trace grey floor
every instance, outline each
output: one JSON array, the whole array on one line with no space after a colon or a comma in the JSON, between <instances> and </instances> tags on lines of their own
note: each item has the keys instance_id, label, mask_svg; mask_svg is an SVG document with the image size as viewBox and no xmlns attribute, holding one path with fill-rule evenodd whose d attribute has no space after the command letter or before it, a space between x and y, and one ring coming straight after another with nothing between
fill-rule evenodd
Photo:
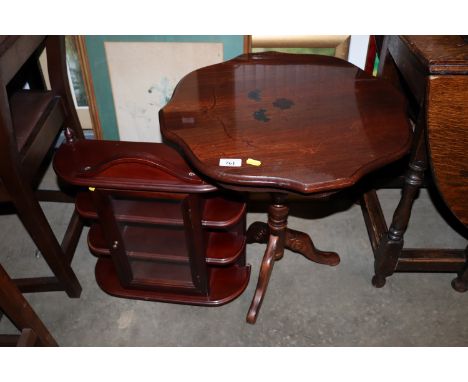
<instances>
[{"instance_id":1,"label":"grey floor","mask_svg":"<svg viewBox=\"0 0 468 382\"><path fill-rule=\"evenodd\" d=\"M468 345L468 295L455 292L450 285L454 274L395 274L382 289L373 288L370 281L373 274L373 257L359 205L346 203L338 207L327 205L316 210L317 205L313 203L293 206L288 226L310 233L319 248L336 251L341 255L341 262L336 268L311 263L301 256L288 251L280 262L276 263L266 297L256 324L251 326L244 321L255 287L261 258L265 247L259 244L247 245L248 262L252 265L252 276L248 288L238 299L223 307L209 308L120 299L109 296L100 290L94 281L94 267L96 259L89 253L86 242L87 228L83 233L72 264L83 287L81 299L70 299L62 292L27 294L27 298L61 346L464 346ZM51 274L16 215L1 215L0 220L0 261L9 274L14 277ZM443 247L464 248L468 241L448 226L435 209L427 193L424 189L416 201L411 222L406 237L407 246L416 247ZM65 204L43 203L44 210L57 236L62 237L73 207ZM379 195L388 222L398 201L399 190L380 190ZM0 333L14 333L15 329L5 316L0 322ZM248 222L267 219L262 211L248 213ZM53 183L53 177L49 176L48 182Z\"/></svg>"}]
</instances>

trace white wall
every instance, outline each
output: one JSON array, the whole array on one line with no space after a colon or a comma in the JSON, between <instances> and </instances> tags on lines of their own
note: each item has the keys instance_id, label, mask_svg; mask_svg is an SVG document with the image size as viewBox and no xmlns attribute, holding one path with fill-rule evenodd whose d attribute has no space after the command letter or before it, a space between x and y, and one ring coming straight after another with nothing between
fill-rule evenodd
<instances>
[{"instance_id":1,"label":"white wall","mask_svg":"<svg viewBox=\"0 0 468 382\"><path fill-rule=\"evenodd\" d=\"M349 52L348 61L361 68L364 69L369 39L369 35L352 35L351 38Z\"/></svg>"}]
</instances>

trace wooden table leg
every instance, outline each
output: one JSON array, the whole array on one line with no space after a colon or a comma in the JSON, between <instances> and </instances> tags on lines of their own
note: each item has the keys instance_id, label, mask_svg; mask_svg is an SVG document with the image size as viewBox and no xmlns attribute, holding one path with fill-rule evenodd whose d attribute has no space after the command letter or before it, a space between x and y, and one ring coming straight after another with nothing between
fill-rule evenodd
<instances>
[{"instance_id":1,"label":"wooden table leg","mask_svg":"<svg viewBox=\"0 0 468 382\"><path fill-rule=\"evenodd\" d=\"M247 322L253 324L255 323L260 308L267 288L275 260L279 259L283 256L286 236L287 220L289 209L286 205L287 194L272 193L272 197L273 201L268 210L268 225L266 230L264 224L256 224L253 229L249 229L247 236L248 243L256 237L261 242L265 242L268 234L268 243L267 248L263 257L256 289L252 302L247 315Z\"/></svg>"},{"instance_id":2,"label":"wooden table leg","mask_svg":"<svg viewBox=\"0 0 468 382\"><path fill-rule=\"evenodd\" d=\"M339 255L333 252L326 252L316 249L310 237L305 233L287 228L287 220L289 209L286 204L287 194L279 194L272 194L273 202L270 206L268 212L268 224L261 222L255 222L248 228L247 235L247 243L268 243L262 262L256 289L247 317L247 323L254 324L264 297L275 261L279 260L283 257L285 248L300 253L310 260L319 263L333 266L338 264L340 261Z\"/></svg>"},{"instance_id":3,"label":"wooden table leg","mask_svg":"<svg viewBox=\"0 0 468 382\"><path fill-rule=\"evenodd\" d=\"M406 231L411 214L413 203L418 192L424 180L424 175L426 168L426 143L424 133L424 125L425 121L424 116L419 118L414 135L413 146L408 170L405 176L405 180L400 201L394 213L390 227L387 232L382 238L375 252L374 272L375 272L372 283L375 287L379 288L384 286L386 282L386 277L392 275L397 267L398 259L401 255L404 243L404 235Z\"/></svg>"},{"instance_id":4,"label":"wooden table leg","mask_svg":"<svg viewBox=\"0 0 468 382\"><path fill-rule=\"evenodd\" d=\"M290 229L287 229L286 238L286 248L301 254L311 261L321 264L333 266L339 264L340 258L338 254L334 252L324 251L318 250L314 245L312 240L309 235L303 232L298 231Z\"/></svg>"},{"instance_id":5,"label":"wooden table leg","mask_svg":"<svg viewBox=\"0 0 468 382\"><path fill-rule=\"evenodd\" d=\"M254 296L251 303L246 319L248 323L253 324L256 322L257 316L265 295L266 291L273 268L275 260L275 254L278 249L278 236L271 235L263 258L259 274L257 285Z\"/></svg>"},{"instance_id":6,"label":"wooden table leg","mask_svg":"<svg viewBox=\"0 0 468 382\"><path fill-rule=\"evenodd\" d=\"M461 272L458 275L452 282L451 284L454 290L455 290L462 293L468 291L468 265L465 264L465 269ZM468 245L465 249L465 258L468 258Z\"/></svg>"},{"instance_id":7,"label":"wooden table leg","mask_svg":"<svg viewBox=\"0 0 468 382\"><path fill-rule=\"evenodd\" d=\"M298 252L311 261L321 264L333 266L339 264L340 260L339 255L334 252L322 251L316 248L312 240L308 234L288 228L286 228L285 248L292 250L290 251ZM254 222L249 227L247 233L247 243L267 243L270 236L270 232L268 224L261 222ZM275 258L275 260L279 260L281 258Z\"/></svg>"}]
</instances>

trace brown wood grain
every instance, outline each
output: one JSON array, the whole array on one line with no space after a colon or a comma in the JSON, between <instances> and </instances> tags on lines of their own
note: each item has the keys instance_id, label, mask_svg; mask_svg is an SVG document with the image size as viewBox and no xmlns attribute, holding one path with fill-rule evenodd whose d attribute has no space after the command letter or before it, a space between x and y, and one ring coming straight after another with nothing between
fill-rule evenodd
<instances>
[{"instance_id":1,"label":"brown wood grain","mask_svg":"<svg viewBox=\"0 0 468 382\"><path fill-rule=\"evenodd\" d=\"M401 37L404 42L411 50L415 58L417 58L426 69L428 74L468 74L468 44L463 40L462 36L456 35L442 35L420 36L403 36Z\"/></svg>"},{"instance_id":2,"label":"brown wood grain","mask_svg":"<svg viewBox=\"0 0 468 382\"><path fill-rule=\"evenodd\" d=\"M429 83L429 93L427 107L427 124L429 157L436 184L443 198L450 209L463 224L468 225L468 76L444 76L431 76Z\"/></svg>"},{"instance_id":3,"label":"brown wood grain","mask_svg":"<svg viewBox=\"0 0 468 382\"><path fill-rule=\"evenodd\" d=\"M261 189L281 189L303 193L316 193L339 189L353 184L366 173L401 157L408 151L410 142L410 126L405 112L406 104L400 93L386 81L369 76L355 66L337 58L312 55L296 55L269 52L243 55L229 61L200 69L187 75L178 85L171 100L160 112L161 130L164 138L180 146L192 164L199 172L228 187L237 186ZM237 158L243 161L242 167L219 167L219 158ZM248 157L262 162L258 167L245 164Z\"/></svg>"}]
</instances>

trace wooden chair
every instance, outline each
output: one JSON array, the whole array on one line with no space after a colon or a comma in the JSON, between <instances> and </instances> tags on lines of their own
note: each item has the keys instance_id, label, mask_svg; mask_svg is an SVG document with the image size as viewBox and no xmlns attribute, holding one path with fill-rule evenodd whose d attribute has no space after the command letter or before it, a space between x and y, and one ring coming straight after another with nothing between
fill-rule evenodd
<instances>
[{"instance_id":1,"label":"wooden chair","mask_svg":"<svg viewBox=\"0 0 468 382\"><path fill-rule=\"evenodd\" d=\"M80 215L92 222L88 237L89 250L98 257L95 274L98 284L105 292L119 297L188 304L215 306L226 303L239 296L248 284L251 269L245 262L246 237L245 232L246 205L238 197L228 194L205 182L194 173L175 150L163 144L150 143L76 140L68 129L66 143L61 146L54 159L54 169L64 181L74 185L88 187L87 191L79 194L76 203L76 209Z\"/></svg>"},{"instance_id":2,"label":"wooden chair","mask_svg":"<svg viewBox=\"0 0 468 382\"><path fill-rule=\"evenodd\" d=\"M15 283L22 292L52 291L63 290L71 297L80 297L81 287L70 265L82 228L82 224L77 214L73 215L61 245L58 242L38 201L73 201L73 199L58 191L36 190L45 169L58 136L64 126L70 127L78 137L83 137L70 92L66 64L64 36L1 36L0 41L0 202L13 203L19 218L54 274L54 277L42 277L15 279ZM48 69L51 87L50 91L46 89L38 59L46 47ZM24 90L26 83L30 90Z\"/></svg>"},{"instance_id":3,"label":"wooden chair","mask_svg":"<svg viewBox=\"0 0 468 382\"><path fill-rule=\"evenodd\" d=\"M14 325L21 331L21 335L0 335L0 346L57 346L56 342L46 327L34 311L15 284L0 264L0 308L11 320Z\"/></svg>"}]
</instances>

